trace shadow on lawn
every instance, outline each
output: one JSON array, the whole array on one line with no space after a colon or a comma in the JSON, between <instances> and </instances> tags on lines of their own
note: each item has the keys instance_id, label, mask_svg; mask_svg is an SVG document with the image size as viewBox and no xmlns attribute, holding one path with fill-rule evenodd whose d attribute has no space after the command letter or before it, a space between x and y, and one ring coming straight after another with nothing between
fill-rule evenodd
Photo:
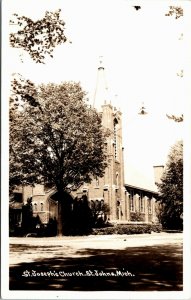
<instances>
[{"instance_id":1,"label":"shadow on lawn","mask_svg":"<svg viewBox=\"0 0 191 300\"><path fill-rule=\"evenodd\" d=\"M15 266L10 266L10 290L56 290L85 291L164 291L175 291L182 290L182 247L178 245L172 245L160 245L141 247L130 247L123 250L93 249L85 249L75 252L75 257L63 257L60 253L55 254L53 258L49 259L37 259L32 262L28 263L23 262ZM135 276L70 276L58 277L36 276L37 277L30 276L26 277L22 276L23 272L27 270L32 274L32 270L37 272L62 271L66 273L70 272L82 272L91 271L98 270L98 272L105 272L127 271ZM35 253L35 249L39 251L39 247L32 246L32 248L28 245L14 245L18 254L20 246L24 253L24 247L27 252L31 251ZM50 246L45 246L40 250L45 251ZM54 246L51 250L54 251Z\"/></svg>"}]
</instances>

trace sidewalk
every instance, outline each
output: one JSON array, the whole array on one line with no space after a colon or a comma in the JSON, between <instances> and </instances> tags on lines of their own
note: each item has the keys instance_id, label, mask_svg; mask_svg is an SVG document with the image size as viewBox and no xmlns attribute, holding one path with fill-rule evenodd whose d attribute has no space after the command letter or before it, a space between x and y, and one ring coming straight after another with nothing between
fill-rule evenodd
<instances>
[{"instance_id":1,"label":"sidewalk","mask_svg":"<svg viewBox=\"0 0 191 300\"><path fill-rule=\"evenodd\" d=\"M103 236L68 237L54 238L10 238L10 290L27 290L32 288L34 290L50 290L54 289L63 290L95 291L112 290L135 291L177 291L182 289L182 234L178 233L174 234L170 233L157 233L141 235ZM26 269L30 275L26 276Z\"/></svg>"}]
</instances>

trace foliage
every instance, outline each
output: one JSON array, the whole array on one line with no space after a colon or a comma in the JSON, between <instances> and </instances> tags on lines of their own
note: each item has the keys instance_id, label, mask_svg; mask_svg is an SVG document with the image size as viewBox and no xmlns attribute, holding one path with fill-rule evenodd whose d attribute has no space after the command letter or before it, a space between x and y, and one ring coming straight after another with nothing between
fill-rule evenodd
<instances>
[{"instance_id":1,"label":"foliage","mask_svg":"<svg viewBox=\"0 0 191 300\"><path fill-rule=\"evenodd\" d=\"M177 76L178 76L182 78L184 77L184 70L182 68L178 73L177 71Z\"/></svg>"},{"instance_id":2,"label":"foliage","mask_svg":"<svg viewBox=\"0 0 191 300\"><path fill-rule=\"evenodd\" d=\"M37 99L38 97L37 89L34 83L29 80L24 79L21 74L13 73L13 78L11 82L11 87L10 106L10 118L12 117L12 113L14 116L16 109L22 110L26 104L30 105L31 106L38 107L42 111L41 107Z\"/></svg>"},{"instance_id":3,"label":"foliage","mask_svg":"<svg viewBox=\"0 0 191 300\"><path fill-rule=\"evenodd\" d=\"M24 16L18 16L18 14L14 14L14 19L9 21L11 25L20 26L20 30L15 33L10 33L10 45L15 48L20 48L28 52L28 53L33 60L38 63L43 63L46 55L53 57L52 53L54 48L58 45L63 43L67 41L65 34L65 22L60 19L60 14L61 10L53 12L46 12L44 18L35 22L29 18Z\"/></svg>"},{"instance_id":4,"label":"foliage","mask_svg":"<svg viewBox=\"0 0 191 300\"><path fill-rule=\"evenodd\" d=\"M167 16L171 16L175 15L175 19L179 19L177 18L183 17L184 12L182 8L183 7L177 6L169 6L169 11L164 15ZM169 116L167 115L168 118L174 120L176 122L182 122L183 120L183 115L179 116L181 117L173 116L175 115ZM177 73L177 76L182 77L183 77L183 71L182 69L180 73ZM178 39L181 40L183 38L183 34L180 35L182 36Z\"/></svg>"},{"instance_id":5,"label":"foliage","mask_svg":"<svg viewBox=\"0 0 191 300\"><path fill-rule=\"evenodd\" d=\"M91 233L92 232L91 215L91 210L89 206L88 199L86 195L84 195L80 198L76 197L73 201L72 210L71 208L70 214L68 218L68 223L66 227L65 225L64 235L86 235ZM65 219L67 218L62 218Z\"/></svg>"},{"instance_id":6,"label":"foliage","mask_svg":"<svg viewBox=\"0 0 191 300\"><path fill-rule=\"evenodd\" d=\"M84 100L85 94L78 83L69 82L58 85L54 84L42 85L39 87L38 98L38 102L43 112L40 111L38 106L25 105L21 111L14 106L10 121L10 168L19 163L20 183L29 184L34 182L39 182L58 187L61 186L65 190L71 191L73 188L77 188L84 182L91 182L91 175L102 176L106 167L104 149L104 135L101 123L101 118L96 111L88 106ZM14 182L14 173L11 168L10 172L12 185Z\"/></svg>"},{"instance_id":7,"label":"foliage","mask_svg":"<svg viewBox=\"0 0 191 300\"><path fill-rule=\"evenodd\" d=\"M138 221L143 221L144 218L140 212L131 212L130 219L131 217L131 221L137 221L140 222Z\"/></svg>"},{"instance_id":8,"label":"foliage","mask_svg":"<svg viewBox=\"0 0 191 300\"><path fill-rule=\"evenodd\" d=\"M110 211L109 205L105 203L104 202L103 200L101 201L98 200L94 201L92 199L91 203L90 208L91 206L92 221L92 225L93 227L97 227L104 226L104 225L107 221L107 217Z\"/></svg>"},{"instance_id":9,"label":"foliage","mask_svg":"<svg viewBox=\"0 0 191 300\"><path fill-rule=\"evenodd\" d=\"M182 7L176 6L169 6L169 11L164 15L167 16L171 16L175 15L175 19L177 19L183 16L183 11Z\"/></svg>"},{"instance_id":10,"label":"foliage","mask_svg":"<svg viewBox=\"0 0 191 300\"><path fill-rule=\"evenodd\" d=\"M155 232L161 232L161 228L162 229L160 224L119 224L117 225L112 227L98 228L93 230L93 234L96 235L118 234L124 234L128 235L133 234L139 234Z\"/></svg>"},{"instance_id":11,"label":"foliage","mask_svg":"<svg viewBox=\"0 0 191 300\"><path fill-rule=\"evenodd\" d=\"M161 210L160 211L159 217L162 224L164 228L174 229L181 228L182 224L183 202L183 142L179 141L172 147L169 155L167 164L163 175L161 179L161 183L158 184L159 192L159 201Z\"/></svg>"},{"instance_id":12,"label":"foliage","mask_svg":"<svg viewBox=\"0 0 191 300\"><path fill-rule=\"evenodd\" d=\"M166 114L166 116L170 119L174 120L176 122L183 122L184 118L183 114L180 116L170 115Z\"/></svg>"},{"instance_id":13,"label":"foliage","mask_svg":"<svg viewBox=\"0 0 191 300\"><path fill-rule=\"evenodd\" d=\"M22 210L22 226L21 224L23 234L27 234L32 232L33 233L35 232L37 223L39 223L39 218L38 216L36 217L33 216L32 199L32 197L30 197L27 199L27 203L23 205Z\"/></svg>"}]
</instances>

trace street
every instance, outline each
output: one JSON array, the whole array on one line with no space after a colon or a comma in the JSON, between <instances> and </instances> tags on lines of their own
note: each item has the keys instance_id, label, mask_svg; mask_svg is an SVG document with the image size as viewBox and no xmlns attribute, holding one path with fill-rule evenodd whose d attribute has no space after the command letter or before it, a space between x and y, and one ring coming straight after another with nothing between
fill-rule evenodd
<instances>
[{"instance_id":1,"label":"street","mask_svg":"<svg viewBox=\"0 0 191 300\"><path fill-rule=\"evenodd\" d=\"M10 290L48 290L95 291L107 291L111 290L128 291L182 291L182 233L153 233L151 234L129 235L98 235L71 237L31 238L10 238Z\"/></svg>"}]
</instances>

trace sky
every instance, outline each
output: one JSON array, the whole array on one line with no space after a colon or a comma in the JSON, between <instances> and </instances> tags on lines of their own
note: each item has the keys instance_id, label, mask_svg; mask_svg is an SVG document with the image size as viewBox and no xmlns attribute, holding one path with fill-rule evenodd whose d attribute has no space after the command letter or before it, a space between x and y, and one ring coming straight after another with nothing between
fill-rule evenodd
<instances>
[{"instance_id":1,"label":"sky","mask_svg":"<svg viewBox=\"0 0 191 300\"><path fill-rule=\"evenodd\" d=\"M15 1L7 0L4 4L4 33L6 54L9 58L6 62L6 73L8 79L11 73L17 72L36 83L60 82L72 80L80 82L83 87L88 93L90 103L93 103L93 98L95 91L99 56L103 56L103 62L105 69L105 73L112 104L123 112L123 141L124 147L126 183L149 186L154 182L153 171L153 165L164 165L171 146L178 140L184 137L185 123L177 123L167 118L165 114L174 114L181 115L187 106L186 66L188 57L184 40L187 32L186 11L184 17L177 19L173 16L164 16L172 2L164 1L138 1L142 8L136 11L133 5L138 5L132 0L64 0L60 1L36 0L19 0ZM61 8L61 16L66 24L66 35L72 43L68 42L54 49L54 59L49 58L45 61L45 65L37 64L31 60L29 56L20 50L8 47L8 32L13 31L13 26L7 26L13 12L30 17L34 20L41 19L46 11L54 11ZM148 114L144 115L138 114L143 102ZM176 1L177 5L185 6L187 1ZM182 69L184 73L183 78L177 75ZM23 63L21 63L20 56L22 53Z\"/></svg>"}]
</instances>

